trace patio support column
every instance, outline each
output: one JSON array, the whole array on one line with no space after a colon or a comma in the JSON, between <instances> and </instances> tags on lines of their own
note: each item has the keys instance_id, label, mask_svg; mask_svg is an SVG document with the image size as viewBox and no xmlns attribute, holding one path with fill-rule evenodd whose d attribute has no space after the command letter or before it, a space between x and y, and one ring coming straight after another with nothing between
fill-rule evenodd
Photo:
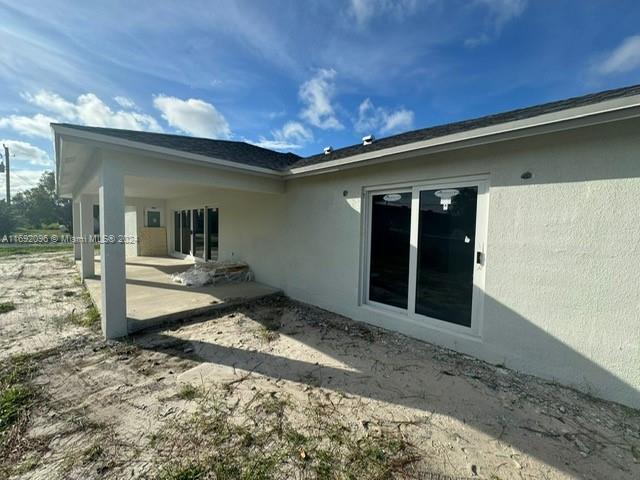
<instances>
[{"instance_id":1,"label":"patio support column","mask_svg":"<svg viewBox=\"0 0 640 480\"><path fill-rule=\"evenodd\" d=\"M94 235L93 202L92 197L88 195L81 195L79 203L80 229L79 235L83 238L80 246L81 268L81 280L95 276L94 259L94 247L93 242L88 241Z\"/></svg>"},{"instance_id":2,"label":"patio support column","mask_svg":"<svg viewBox=\"0 0 640 480\"><path fill-rule=\"evenodd\" d=\"M101 245L101 304L102 330L105 338L116 338L128 335L126 312L126 280L125 245L122 240L125 233L124 210L124 177L117 161L102 160L99 193Z\"/></svg>"},{"instance_id":3,"label":"patio support column","mask_svg":"<svg viewBox=\"0 0 640 480\"><path fill-rule=\"evenodd\" d=\"M72 223L73 237L79 237L81 233L80 222L80 206L79 202L74 199L72 202ZM81 244L77 241L73 243L74 257L75 260L81 260Z\"/></svg>"}]
</instances>

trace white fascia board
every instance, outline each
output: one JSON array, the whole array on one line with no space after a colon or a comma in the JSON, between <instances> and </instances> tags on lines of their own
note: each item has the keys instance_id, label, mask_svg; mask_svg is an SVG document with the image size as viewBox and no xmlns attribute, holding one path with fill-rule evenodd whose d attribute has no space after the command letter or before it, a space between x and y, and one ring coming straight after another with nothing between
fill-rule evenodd
<instances>
[{"instance_id":1,"label":"white fascia board","mask_svg":"<svg viewBox=\"0 0 640 480\"><path fill-rule=\"evenodd\" d=\"M114 146L136 149L159 155L188 160L192 163L229 169L255 175L274 177L281 177L283 173L266 168L247 165L239 163L198 154L191 153L169 148L150 145L142 142L138 142L92 132L88 132L72 128L57 125L52 127L57 135L63 135Z\"/></svg>"},{"instance_id":2,"label":"white fascia board","mask_svg":"<svg viewBox=\"0 0 640 480\"><path fill-rule=\"evenodd\" d=\"M54 142L54 150L55 172L55 178L56 194L60 196L59 185L59 180L61 177L61 166L60 158L61 140L59 135L54 130L53 126L51 126Z\"/></svg>"},{"instance_id":3,"label":"white fascia board","mask_svg":"<svg viewBox=\"0 0 640 480\"><path fill-rule=\"evenodd\" d=\"M340 159L292 169L285 173L285 178L291 178L333 172L347 168L351 168L421 155L459 149L474 146L566 130L631 118L640 116L640 95L636 95L571 109L541 115L525 119L498 124L416 142L363 153Z\"/></svg>"}]
</instances>

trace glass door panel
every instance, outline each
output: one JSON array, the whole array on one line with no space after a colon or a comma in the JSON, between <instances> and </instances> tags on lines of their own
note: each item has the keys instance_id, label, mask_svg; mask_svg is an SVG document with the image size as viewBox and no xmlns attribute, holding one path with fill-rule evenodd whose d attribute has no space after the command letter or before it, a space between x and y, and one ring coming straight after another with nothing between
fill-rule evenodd
<instances>
[{"instance_id":1,"label":"glass door panel","mask_svg":"<svg viewBox=\"0 0 640 480\"><path fill-rule=\"evenodd\" d=\"M369 277L369 300L400 308L406 309L408 302L408 292L410 249L411 208L412 192L384 193L371 195L371 227Z\"/></svg>"},{"instance_id":2,"label":"glass door panel","mask_svg":"<svg viewBox=\"0 0 640 480\"><path fill-rule=\"evenodd\" d=\"M174 251L179 252L181 251L181 241L180 243L181 238L180 217L180 212L176 211L174 213Z\"/></svg>"},{"instance_id":3,"label":"glass door panel","mask_svg":"<svg viewBox=\"0 0 640 480\"><path fill-rule=\"evenodd\" d=\"M194 251L193 256L201 258L204 258L205 237L204 234L204 209L194 209L193 212L194 219L193 238Z\"/></svg>"},{"instance_id":4,"label":"glass door panel","mask_svg":"<svg viewBox=\"0 0 640 480\"><path fill-rule=\"evenodd\" d=\"M419 215L415 312L432 318L471 327L474 267L475 263L475 245L478 186L427 190L419 190Z\"/></svg>"},{"instance_id":5,"label":"glass door panel","mask_svg":"<svg viewBox=\"0 0 640 480\"><path fill-rule=\"evenodd\" d=\"M218 261L219 234L219 226L218 209L214 208L215 209L208 208L207 211L208 232L207 253L207 260Z\"/></svg>"},{"instance_id":6,"label":"glass door panel","mask_svg":"<svg viewBox=\"0 0 640 480\"><path fill-rule=\"evenodd\" d=\"M181 252L186 255L191 253L191 210L181 210L181 217L182 220L181 225L181 236L182 240L181 247Z\"/></svg>"}]
</instances>

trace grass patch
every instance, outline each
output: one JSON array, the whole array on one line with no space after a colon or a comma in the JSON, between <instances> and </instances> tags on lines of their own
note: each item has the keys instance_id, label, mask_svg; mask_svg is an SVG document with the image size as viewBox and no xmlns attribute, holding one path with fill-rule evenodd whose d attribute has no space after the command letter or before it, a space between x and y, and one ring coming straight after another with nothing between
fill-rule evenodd
<instances>
[{"instance_id":1,"label":"grass patch","mask_svg":"<svg viewBox=\"0 0 640 480\"><path fill-rule=\"evenodd\" d=\"M158 480L202 480L206 478L207 473L207 469L203 466L195 464L196 465L177 466L179 465L168 467L162 471L158 477Z\"/></svg>"},{"instance_id":2,"label":"grass patch","mask_svg":"<svg viewBox=\"0 0 640 480\"><path fill-rule=\"evenodd\" d=\"M34 363L30 356L24 355L16 355L3 362L0 365L0 439L4 442L6 433L19 419L27 410L31 402L33 391L28 382L34 369Z\"/></svg>"},{"instance_id":3,"label":"grass patch","mask_svg":"<svg viewBox=\"0 0 640 480\"><path fill-rule=\"evenodd\" d=\"M16 309L15 304L12 302L3 302L1 303L0 304L0 314L7 313Z\"/></svg>"},{"instance_id":4,"label":"grass patch","mask_svg":"<svg viewBox=\"0 0 640 480\"><path fill-rule=\"evenodd\" d=\"M31 471L36 468L40 460L38 455L34 454L30 454L11 472L15 475L23 475Z\"/></svg>"},{"instance_id":5,"label":"grass patch","mask_svg":"<svg viewBox=\"0 0 640 480\"><path fill-rule=\"evenodd\" d=\"M278 339L280 335L279 332L281 325L280 321L274 317L270 317L262 320L262 324L255 332L256 336L260 339L268 343L272 342Z\"/></svg>"},{"instance_id":6,"label":"grass patch","mask_svg":"<svg viewBox=\"0 0 640 480\"><path fill-rule=\"evenodd\" d=\"M85 313L84 320L85 326L91 327L96 325L100 323L101 316L99 311L93 303L87 309Z\"/></svg>"},{"instance_id":7,"label":"grass patch","mask_svg":"<svg viewBox=\"0 0 640 480\"><path fill-rule=\"evenodd\" d=\"M54 245L44 244L24 245L18 246L0 246L0 258L16 255L24 255L55 252L70 250L73 246L72 244L68 244L58 244Z\"/></svg>"},{"instance_id":8,"label":"grass patch","mask_svg":"<svg viewBox=\"0 0 640 480\"><path fill-rule=\"evenodd\" d=\"M17 228L15 234L18 235L43 235L50 236L54 235L58 236L65 235L68 233L63 232L59 229L47 228Z\"/></svg>"},{"instance_id":9,"label":"grass patch","mask_svg":"<svg viewBox=\"0 0 640 480\"><path fill-rule=\"evenodd\" d=\"M91 302L90 297L86 291L82 293L82 298L87 301L88 305L83 313L78 313L75 309L65 317L62 317L60 321L62 325L65 323L88 328L94 327L100 323L101 316L99 311L93 303ZM67 295L65 291L65 296L71 296ZM72 296L73 292L71 292Z\"/></svg>"},{"instance_id":10,"label":"grass patch","mask_svg":"<svg viewBox=\"0 0 640 480\"><path fill-rule=\"evenodd\" d=\"M220 392L213 391L202 397L195 414L171 422L163 428L162 435L154 435L149 444L156 451L158 478L163 480L226 479L314 478L321 479L384 479L402 477L416 478L419 457L416 448L407 442L397 429L384 427L364 429L341 418L332 405L318 398L312 400L309 409L294 408L288 397L259 391L249 398L233 400ZM297 422L292 419L297 412L303 414Z\"/></svg>"},{"instance_id":11,"label":"grass patch","mask_svg":"<svg viewBox=\"0 0 640 480\"><path fill-rule=\"evenodd\" d=\"M90 464L95 462L103 456L105 452L102 446L96 443L84 451L82 455L82 463L85 465Z\"/></svg>"},{"instance_id":12,"label":"grass patch","mask_svg":"<svg viewBox=\"0 0 640 480\"><path fill-rule=\"evenodd\" d=\"M203 389L187 383L182 386L176 397L182 400L195 400L195 399L203 396Z\"/></svg>"},{"instance_id":13,"label":"grass patch","mask_svg":"<svg viewBox=\"0 0 640 480\"><path fill-rule=\"evenodd\" d=\"M103 446L97 442L96 442L87 448L83 449L68 451L59 465L59 471L62 473L68 473L77 466L81 465L86 467L86 466L94 464L105 457L106 453Z\"/></svg>"},{"instance_id":14,"label":"grass patch","mask_svg":"<svg viewBox=\"0 0 640 480\"><path fill-rule=\"evenodd\" d=\"M280 335L278 331L271 330L264 326L260 326L256 331L256 336L263 341L269 343L274 341L278 339Z\"/></svg>"},{"instance_id":15,"label":"grass patch","mask_svg":"<svg viewBox=\"0 0 640 480\"><path fill-rule=\"evenodd\" d=\"M16 355L0 362L0 477L6 478L2 475L8 475L14 470L25 472L35 467L32 461L19 462L24 453L25 445L29 442L24 436L30 410L36 398L36 392L31 383L31 379L35 371L35 365L34 356L24 355Z\"/></svg>"}]
</instances>

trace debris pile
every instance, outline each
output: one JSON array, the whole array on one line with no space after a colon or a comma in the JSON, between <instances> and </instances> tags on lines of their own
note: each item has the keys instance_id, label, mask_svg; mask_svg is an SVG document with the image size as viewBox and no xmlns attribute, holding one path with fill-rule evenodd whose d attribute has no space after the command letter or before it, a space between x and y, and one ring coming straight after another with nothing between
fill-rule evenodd
<instances>
[{"instance_id":1,"label":"debris pile","mask_svg":"<svg viewBox=\"0 0 640 480\"><path fill-rule=\"evenodd\" d=\"M171 275L171 280L176 283L187 286L199 287L205 285L212 284L217 285L221 284L238 283L252 281L254 277L252 272L247 264L243 262L216 262L214 263L197 263L187 270L182 272Z\"/></svg>"}]
</instances>

